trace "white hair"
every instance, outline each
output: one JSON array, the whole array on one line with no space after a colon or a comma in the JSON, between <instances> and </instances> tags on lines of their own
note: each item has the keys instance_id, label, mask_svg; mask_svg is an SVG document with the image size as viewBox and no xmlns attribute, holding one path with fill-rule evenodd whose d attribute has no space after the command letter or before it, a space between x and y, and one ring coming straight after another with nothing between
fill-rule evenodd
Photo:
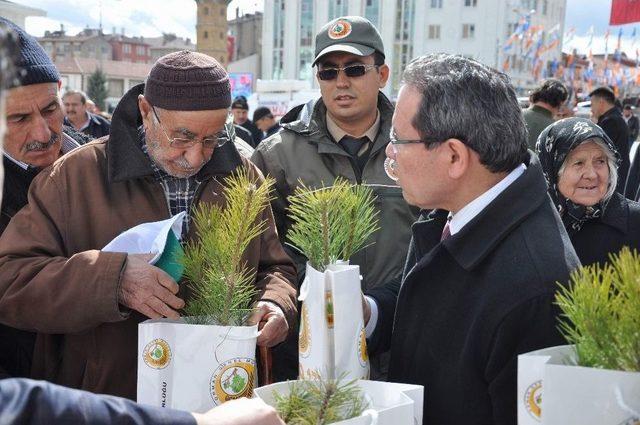
<instances>
[{"instance_id":1,"label":"white hair","mask_svg":"<svg viewBox=\"0 0 640 425\"><path fill-rule=\"evenodd\" d=\"M583 144L588 143L593 143L602 149L606 156L609 173L609 181L607 190L602 200L608 201L616 190L618 179L618 174L616 164L616 158L613 152L606 143L599 138L594 137L585 140L578 145L574 147L574 149ZM568 154L558 172L558 181L565 170L566 160L569 156Z\"/></svg>"}]
</instances>

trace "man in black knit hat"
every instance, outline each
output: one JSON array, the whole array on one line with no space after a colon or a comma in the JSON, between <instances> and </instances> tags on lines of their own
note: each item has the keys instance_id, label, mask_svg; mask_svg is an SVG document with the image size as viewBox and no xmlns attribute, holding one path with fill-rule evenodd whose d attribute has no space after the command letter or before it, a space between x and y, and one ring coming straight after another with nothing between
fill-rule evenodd
<instances>
[{"instance_id":1,"label":"man in black knit hat","mask_svg":"<svg viewBox=\"0 0 640 425\"><path fill-rule=\"evenodd\" d=\"M4 143L3 165L5 172L5 182L3 190L3 200L0 215L0 235L4 231L12 217L27 204L27 194L30 183L39 172L50 165L63 154L72 150L90 139L70 128L63 125L64 114L58 92L60 85L60 77L53 63L36 40L10 21L0 17L0 26L13 41L12 56L17 77L8 82L6 96L5 116L7 125ZM5 326L0 320L0 377L14 376L19 377L29 375L33 348L34 334Z\"/></svg>"},{"instance_id":2,"label":"man in black knit hat","mask_svg":"<svg viewBox=\"0 0 640 425\"><path fill-rule=\"evenodd\" d=\"M242 127L251 133L252 139L251 145L255 148L259 144L262 139L262 133L255 124L248 117L248 111L249 109L247 99L243 96L239 96L234 99L231 107L235 124Z\"/></svg>"},{"instance_id":3,"label":"man in black knit hat","mask_svg":"<svg viewBox=\"0 0 640 425\"><path fill-rule=\"evenodd\" d=\"M263 179L256 167L239 154L233 142L233 123L229 113L230 87L227 73L215 59L201 53L182 51L166 55L156 62L145 82L132 88L124 95L114 113L110 135L77 149L37 176L31 187L28 206L15 216L0 240L0 321L16 327L39 331L33 358L32 377L94 392L136 398L137 325L147 318L176 317L185 304L176 282L162 270L148 263L152 256L100 251L104 246L120 233L142 223L161 221L185 211L183 240L191 241L198 237L189 217L200 202L224 204L223 184L226 177L244 167L259 185ZM256 311L250 320L260 324L257 345L274 346L285 339L296 318L295 266L280 244L271 211L264 211L265 230L250 243L243 257L248 267L253 270L258 297Z\"/></svg>"}]
</instances>

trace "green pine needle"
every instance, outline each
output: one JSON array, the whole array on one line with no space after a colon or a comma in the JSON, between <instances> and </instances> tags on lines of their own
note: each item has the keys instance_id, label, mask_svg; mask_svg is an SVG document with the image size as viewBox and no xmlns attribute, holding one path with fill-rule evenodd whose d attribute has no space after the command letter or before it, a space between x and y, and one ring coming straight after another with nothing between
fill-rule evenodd
<instances>
[{"instance_id":1,"label":"green pine needle","mask_svg":"<svg viewBox=\"0 0 640 425\"><path fill-rule=\"evenodd\" d=\"M362 185L353 185L343 179L337 179L333 186L317 189L310 189L302 183L290 198L289 212L293 223L288 233L288 240L306 256L313 267L322 272L330 265L340 260L349 260L354 253L366 247L368 239L378 228L377 212L374 205L375 199L370 188Z\"/></svg>"},{"instance_id":2,"label":"green pine needle","mask_svg":"<svg viewBox=\"0 0 640 425\"><path fill-rule=\"evenodd\" d=\"M616 255L610 255L610 262L603 267L595 265L580 268L572 274L572 286L562 287L556 297L556 302L562 310L564 319L560 325L560 329L570 343L575 344L579 365L589 367L625 371L640 372L640 258L635 250L631 252L626 246Z\"/></svg>"},{"instance_id":3,"label":"green pine needle","mask_svg":"<svg viewBox=\"0 0 640 425\"><path fill-rule=\"evenodd\" d=\"M342 377L336 380L308 380L289 383L289 394L285 395L274 393L278 413L286 424L295 425L323 425L353 418L361 415L368 405L361 390L354 380L344 383Z\"/></svg>"},{"instance_id":4,"label":"green pine needle","mask_svg":"<svg viewBox=\"0 0 640 425\"><path fill-rule=\"evenodd\" d=\"M226 179L223 194L226 203L224 207L212 204L201 203L194 212L193 221L196 228L197 240L186 244L181 260L184 267L184 275L191 293L191 297L184 310L187 315L185 319L190 323L239 326L243 324L252 311L252 304L257 292L254 284L255 270L248 268L242 257L250 242L261 234L266 229L267 221L261 218L271 199L270 191L274 181L268 177L260 186L250 177L247 170L243 168Z\"/></svg>"}]
</instances>

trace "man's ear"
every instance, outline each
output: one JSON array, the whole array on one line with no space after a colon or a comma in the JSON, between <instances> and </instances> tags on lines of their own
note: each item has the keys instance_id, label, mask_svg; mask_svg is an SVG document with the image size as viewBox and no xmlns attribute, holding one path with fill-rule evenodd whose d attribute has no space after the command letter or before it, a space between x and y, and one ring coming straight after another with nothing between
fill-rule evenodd
<instances>
[{"instance_id":1,"label":"man's ear","mask_svg":"<svg viewBox=\"0 0 640 425\"><path fill-rule=\"evenodd\" d=\"M448 166L448 174L451 179L461 179L469 168L471 160L471 151L461 140L452 138L443 142L443 153Z\"/></svg>"},{"instance_id":2,"label":"man's ear","mask_svg":"<svg viewBox=\"0 0 640 425\"><path fill-rule=\"evenodd\" d=\"M142 94L138 96L138 104L141 115L145 129L146 130L151 117L149 114L151 113L151 105Z\"/></svg>"},{"instance_id":3,"label":"man's ear","mask_svg":"<svg viewBox=\"0 0 640 425\"><path fill-rule=\"evenodd\" d=\"M379 88L381 89L385 87L388 80L390 74L390 70L388 66L389 65L384 64L379 66Z\"/></svg>"}]
</instances>

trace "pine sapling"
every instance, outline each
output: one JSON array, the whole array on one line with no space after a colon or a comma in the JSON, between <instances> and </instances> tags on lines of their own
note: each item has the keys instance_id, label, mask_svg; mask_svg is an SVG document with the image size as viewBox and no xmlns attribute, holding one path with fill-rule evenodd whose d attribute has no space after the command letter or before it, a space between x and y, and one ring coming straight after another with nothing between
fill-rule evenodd
<instances>
[{"instance_id":1,"label":"pine sapling","mask_svg":"<svg viewBox=\"0 0 640 425\"><path fill-rule=\"evenodd\" d=\"M610 262L603 267L596 265L583 267L574 272L571 277L572 284L568 287L562 287L556 296L556 301L563 313L560 329L570 344L574 343L579 365L589 367L626 371L640 371L640 258L636 251L632 252L626 246L616 255L610 255Z\"/></svg>"},{"instance_id":2,"label":"pine sapling","mask_svg":"<svg viewBox=\"0 0 640 425\"><path fill-rule=\"evenodd\" d=\"M288 233L289 242L307 257L312 267L322 272L330 265L340 260L349 260L354 253L364 248L370 236L377 230L377 212L374 206L375 199L370 188L362 185L353 185L343 179L337 179L331 187L312 189L301 183L290 200L289 213L293 223Z\"/></svg>"},{"instance_id":3,"label":"pine sapling","mask_svg":"<svg viewBox=\"0 0 640 425\"><path fill-rule=\"evenodd\" d=\"M246 169L242 169L225 179L223 194L226 203L224 206L202 203L196 208L193 218L198 240L186 244L181 260L184 267L184 274L192 296L184 309L189 323L241 326L252 311L251 307L256 294L254 283L255 271L249 268L243 259L243 255L249 244L266 229L267 223L264 218L264 212L270 201L270 191L274 181L268 177L262 184L257 184L251 177Z\"/></svg>"}]
</instances>

